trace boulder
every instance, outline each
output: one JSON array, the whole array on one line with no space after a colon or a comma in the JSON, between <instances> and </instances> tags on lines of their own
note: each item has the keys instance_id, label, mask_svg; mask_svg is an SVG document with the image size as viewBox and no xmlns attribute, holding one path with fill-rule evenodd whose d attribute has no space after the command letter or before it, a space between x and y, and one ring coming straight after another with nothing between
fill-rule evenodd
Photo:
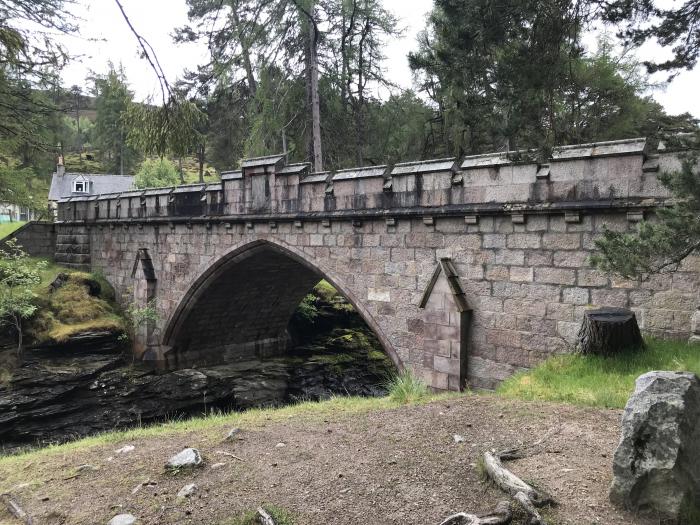
<instances>
[{"instance_id":1,"label":"boulder","mask_svg":"<svg viewBox=\"0 0 700 525\"><path fill-rule=\"evenodd\" d=\"M133 525L137 522L137 518L130 514L121 514L113 517L108 523L108 525Z\"/></svg>"},{"instance_id":2,"label":"boulder","mask_svg":"<svg viewBox=\"0 0 700 525\"><path fill-rule=\"evenodd\" d=\"M184 448L181 452L170 458L166 465L166 468L176 470L187 468L191 468L199 466L202 464L202 458L200 452L194 448Z\"/></svg>"},{"instance_id":3,"label":"boulder","mask_svg":"<svg viewBox=\"0 0 700 525\"><path fill-rule=\"evenodd\" d=\"M637 377L635 391L626 404L622 420L622 438L614 454L613 469L614 478L610 491L610 498L612 502L634 511L652 511L673 521L679 521L680 517L700 501L700 380L694 373L654 371Z\"/></svg>"}]
</instances>

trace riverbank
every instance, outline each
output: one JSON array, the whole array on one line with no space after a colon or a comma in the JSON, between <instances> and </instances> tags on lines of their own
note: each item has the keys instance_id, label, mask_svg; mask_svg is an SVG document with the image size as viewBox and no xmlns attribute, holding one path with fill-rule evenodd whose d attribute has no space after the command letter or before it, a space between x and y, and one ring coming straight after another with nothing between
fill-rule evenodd
<instances>
[{"instance_id":1,"label":"riverbank","mask_svg":"<svg viewBox=\"0 0 700 525\"><path fill-rule=\"evenodd\" d=\"M126 322L114 300L113 290L100 277L80 272L67 272L57 267L43 266L42 284L37 286L38 310L28 326L34 346L26 349L20 360L11 346L0 352L0 452L10 453L24 447L45 446L108 431L221 412L240 411L258 407L279 406L304 400L321 400L336 395L363 396L381 396L386 394L386 383L395 370L375 336L345 299L327 283L321 282L304 300L290 322L290 346L283 355L174 371L157 372L131 359L122 335Z\"/></svg>"},{"instance_id":2,"label":"riverbank","mask_svg":"<svg viewBox=\"0 0 700 525\"><path fill-rule=\"evenodd\" d=\"M478 464L484 450L531 443L548 434L541 453L509 464L517 474L550 491L561 504L549 512L550 523L649 524L611 508L606 495L611 478L611 457L618 440L620 411L581 408L547 403L532 403L471 394L427 398L411 406L400 406L389 398L348 398L185 421L101 436L0 460L0 491L10 491L39 523L104 524L115 514L129 512L138 517L140 525L169 523L224 524L264 502L291 512L296 524L434 524L455 511L488 511L504 496L480 479ZM162 467L169 457L187 446L198 447L204 457L204 467L171 475ZM178 490L193 482L198 489L190 498L177 498ZM224 440L231 428L242 429L234 442ZM465 440L457 443L453 436L461 435Z\"/></svg>"}]
</instances>

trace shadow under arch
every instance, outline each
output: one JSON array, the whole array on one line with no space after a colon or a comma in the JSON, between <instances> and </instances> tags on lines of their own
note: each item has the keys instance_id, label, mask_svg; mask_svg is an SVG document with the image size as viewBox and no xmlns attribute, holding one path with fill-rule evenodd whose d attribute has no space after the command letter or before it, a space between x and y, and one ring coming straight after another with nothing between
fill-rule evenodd
<instances>
[{"instance_id":1,"label":"shadow under arch","mask_svg":"<svg viewBox=\"0 0 700 525\"><path fill-rule=\"evenodd\" d=\"M233 248L203 270L186 292L165 326L162 340L163 346L171 348L165 355L167 368L222 361L232 361L277 354L284 350L287 343L287 327L289 320L303 298L319 280L324 279L334 286L351 304L377 337L384 350L399 371L404 368L396 352L375 320L353 293L318 263L310 261L308 255L267 239L258 239Z\"/></svg>"}]
</instances>

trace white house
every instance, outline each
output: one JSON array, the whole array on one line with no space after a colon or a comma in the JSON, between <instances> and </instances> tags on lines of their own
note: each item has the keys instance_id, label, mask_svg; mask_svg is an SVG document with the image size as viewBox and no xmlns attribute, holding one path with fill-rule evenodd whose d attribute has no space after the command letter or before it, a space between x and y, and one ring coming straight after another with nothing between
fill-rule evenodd
<instances>
[{"instance_id":1,"label":"white house","mask_svg":"<svg viewBox=\"0 0 700 525\"><path fill-rule=\"evenodd\" d=\"M57 205L57 201L68 197L96 195L126 191L133 189L134 177L125 175L72 173L65 171L65 167L60 160L55 173L53 173L49 194L49 208L54 211Z\"/></svg>"}]
</instances>

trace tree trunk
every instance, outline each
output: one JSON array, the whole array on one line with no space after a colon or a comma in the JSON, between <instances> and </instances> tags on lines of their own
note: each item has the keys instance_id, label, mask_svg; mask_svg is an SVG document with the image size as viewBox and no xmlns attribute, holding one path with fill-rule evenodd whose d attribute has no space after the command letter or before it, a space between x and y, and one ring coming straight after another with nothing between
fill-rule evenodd
<instances>
[{"instance_id":1,"label":"tree trunk","mask_svg":"<svg viewBox=\"0 0 700 525\"><path fill-rule=\"evenodd\" d=\"M231 13L232 19L235 23L238 39L241 45L241 54L246 75L248 86L252 97L255 97L257 89L257 83L255 79L247 36L241 31L241 26L240 19L236 10L236 8L232 8Z\"/></svg>"},{"instance_id":2,"label":"tree trunk","mask_svg":"<svg viewBox=\"0 0 700 525\"><path fill-rule=\"evenodd\" d=\"M181 184L185 184L183 165L182 157L178 157L178 167L179 171L180 181Z\"/></svg>"},{"instance_id":3,"label":"tree trunk","mask_svg":"<svg viewBox=\"0 0 700 525\"><path fill-rule=\"evenodd\" d=\"M319 172L323 171L321 140L320 118L319 78L317 48L318 44L318 31L314 20L310 18L309 23L310 37L309 47L310 93L312 128L312 160L314 171ZM309 12L313 17L313 5Z\"/></svg>"},{"instance_id":4,"label":"tree trunk","mask_svg":"<svg viewBox=\"0 0 700 525\"><path fill-rule=\"evenodd\" d=\"M18 341L17 348L17 358L21 358L22 353L23 349L23 337L22 322L20 317L15 317L14 322L15 320L15 328L17 332Z\"/></svg>"},{"instance_id":5,"label":"tree trunk","mask_svg":"<svg viewBox=\"0 0 700 525\"><path fill-rule=\"evenodd\" d=\"M634 312L620 308L602 308L585 311L583 322L578 335L578 349L581 354L614 355L626 350L638 350L643 348L643 341Z\"/></svg>"},{"instance_id":6,"label":"tree trunk","mask_svg":"<svg viewBox=\"0 0 700 525\"><path fill-rule=\"evenodd\" d=\"M204 184L204 170L205 148L205 144L200 144L198 148L199 173L199 182Z\"/></svg>"}]
</instances>

